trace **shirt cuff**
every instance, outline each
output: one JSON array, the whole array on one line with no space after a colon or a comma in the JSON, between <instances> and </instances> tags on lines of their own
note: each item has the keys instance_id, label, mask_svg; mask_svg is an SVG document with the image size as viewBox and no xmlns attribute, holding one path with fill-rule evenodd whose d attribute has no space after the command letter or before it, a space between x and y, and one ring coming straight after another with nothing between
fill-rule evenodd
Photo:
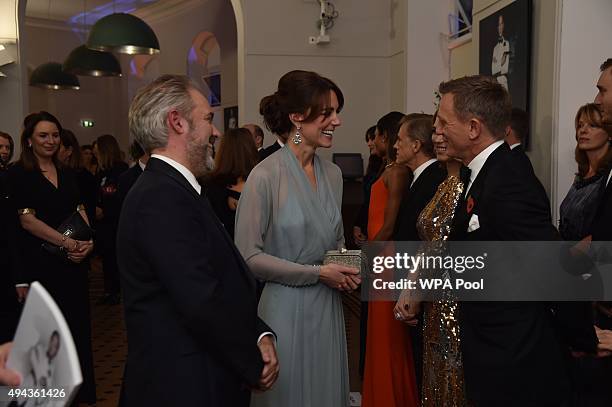
<instances>
[{"instance_id":1,"label":"shirt cuff","mask_svg":"<svg viewBox=\"0 0 612 407\"><path fill-rule=\"evenodd\" d=\"M263 337L268 336L268 335L272 336L275 343L276 343L276 337L273 332L263 332L258 338L257 342L258 346Z\"/></svg>"},{"instance_id":2,"label":"shirt cuff","mask_svg":"<svg viewBox=\"0 0 612 407\"><path fill-rule=\"evenodd\" d=\"M16 284L15 287L29 287L29 284L25 283L19 283L21 284Z\"/></svg>"}]
</instances>

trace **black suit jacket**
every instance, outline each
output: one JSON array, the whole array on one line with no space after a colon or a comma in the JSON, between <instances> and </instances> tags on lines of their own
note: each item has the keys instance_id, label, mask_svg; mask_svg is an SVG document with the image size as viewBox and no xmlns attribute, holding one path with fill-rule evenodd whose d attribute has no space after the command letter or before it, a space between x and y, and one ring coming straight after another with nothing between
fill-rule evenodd
<instances>
[{"instance_id":1,"label":"black suit jacket","mask_svg":"<svg viewBox=\"0 0 612 407\"><path fill-rule=\"evenodd\" d=\"M465 302L460 304L459 317L465 379L468 397L477 406L532 406L557 405L568 396L564 392L568 386L568 377L564 360L564 350L556 330L559 323L553 317L554 304L520 302ZM451 239L469 241L544 241L559 240L558 233L552 225L549 202L543 187L526 161L518 158L504 142L489 156L466 196L475 203L468 215L466 200L461 201L456 213ZM569 327L585 326L582 321L575 321L573 311L561 307L557 316ZM478 215L480 227L471 233L466 232L471 215ZM591 324L590 329L589 334L594 335Z\"/></svg>"},{"instance_id":2,"label":"black suit jacket","mask_svg":"<svg viewBox=\"0 0 612 407\"><path fill-rule=\"evenodd\" d=\"M151 158L145 170L126 197L120 219L117 241L118 260L122 282L128 342L128 356L126 378L126 406L248 406L250 394L246 386L256 384L264 367L257 344L259 334L271 330L257 317L256 284L244 261L211 209L205 197L199 195L179 172L161 160Z\"/></svg>"},{"instance_id":3,"label":"black suit jacket","mask_svg":"<svg viewBox=\"0 0 612 407\"><path fill-rule=\"evenodd\" d=\"M278 140L276 142L260 151L259 153L260 157L260 161L261 161L280 149L282 147Z\"/></svg>"},{"instance_id":4,"label":"black suit jacket","mask_svg":"<svg viewBox=\"0 0 612 407\"><path fill-rule=\"evenodd\" d=\"M421 240L418 234L416 223L421 212L434 196L440 183L446 178L446 170L437 162L428 166L420 175L411 187L405 193L400 205L394 230L394 241L417 241Z\"/></svg>"},{"instance_id":5,"label":"black suit jacket","mask_svg":"<svg viewBox=\"0 0 612 407\"><path fill-rule=\"evenodd\" d=\"M535 173L531 162L524 149L522 144L520 145L519 145L513 149L511 149L511 152L517 159L522 161L522 165L526 167L531 168L531 171Z\"/></svg>"},{"instance_id":6,"label":"black suit jacket","mask_svg":"<svg viewBox=\"0 0 612 407\"><path fill-rule=\"evenodd\" d=\"M612 180L606 187L593 222L592 229L592 241L612 241ZM609 171L605 176L606 181L609 175Z\"/></svg>"}]
</instances>

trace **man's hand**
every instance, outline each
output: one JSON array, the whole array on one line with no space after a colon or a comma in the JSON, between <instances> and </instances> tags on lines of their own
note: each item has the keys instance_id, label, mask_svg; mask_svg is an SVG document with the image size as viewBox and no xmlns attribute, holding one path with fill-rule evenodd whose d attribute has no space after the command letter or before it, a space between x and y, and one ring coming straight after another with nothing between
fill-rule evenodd
<instances>
[{"instance_id":1,"label":"man's hand","mask_svg":"<svg viewBox=\"0 0 612 407\"><path fill-rule=\"evenodd\" d=\"M610 356L612 349L612 330L603 330L596 326L595 325L595 330L599 341L598 348L598 356Z\"/></svg>"},{"instance_id":2,"label":"man's hand","mask_svg":"<svg viewBox=\"0 0 612 407\"><path fill-rule=\"evenodd\" d=\"M15 387L20 385L21 381L20 375L16 372L5 367L11 349L12 343L8 342L0 346L0 384Z\"/></svg>"},{"instance_id":3,"label":"man's hand","mask_svg":"<svg viewBox=\"0 0 612 407\"><path fill-rule=\"evenodd\" d=\"M279 374L279 366L274 341L272 335L266 335L259 341L258 346L260 350L264 364L264 367L258 385L258 390L262 391L266 391L270 389L277 379Z\"/></svg>"},{"instance_id":4,"label":"man's hand","mask_svg":"<svg viewBox=\"0 0 612 407\"><path fill-rule=\"evenodd\" d=\"M353 229L353 236L355 244L360 247L367 241L367 235L366 237L359 226L354 226Z\"/></svg>"}]
</instances>

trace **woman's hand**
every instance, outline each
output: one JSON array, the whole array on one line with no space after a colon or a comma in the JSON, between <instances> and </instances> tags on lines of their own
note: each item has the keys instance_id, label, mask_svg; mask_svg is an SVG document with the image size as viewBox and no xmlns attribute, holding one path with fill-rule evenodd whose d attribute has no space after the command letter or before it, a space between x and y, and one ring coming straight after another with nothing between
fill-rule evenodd
<instances>
[{"instance_id":1,"label":"woman's hand","mask_svg":"<svg viewBox=\"0 0 612 407\"><path fill-rule=\"evenodd\" d=\"M18 286L20 287L16 287L17 299L19 303L20 303L24 302L27 296L29 289L29 287L27 286Z\"/></svg>"},{"instance_id":2,"label":"woman's hand","mask_svg":"<svg viewBox=\"0 0 612 407\"><path fill-rule=\"evenodd\" d=\"M322 265L320 269L320 280L331 288L337 289L341 291L350 291L355 290L362 280L359 276L359 270L341 265L335 264Z\"/></svg>"},{"instance_id":3,"label":"woman's hand","mask_svg":"<svg viewBox=\"0 0 612 407\"><path fill-rule=\"evenodd\" d=\"M80 241L71 239L74 243L72 247L68 246L69 247L68 254L68 259L76 263L80 263L92 252L94 243L93 244L93 240L85 241Z\"/></svg>"},{"instance_id":4,"label":"woman's hand","mask_svg":"<svg viewBox=\"0 0 612 407\"><path fill-rule=\"evenodd\" d=\"M416 326L418 319L416 318L420 311L421 307L421 303L417 300L411 295L409 290L403 290L395 306L393 311L395 319L406 323L411 326Z\"/></svg>"}]
</instances>

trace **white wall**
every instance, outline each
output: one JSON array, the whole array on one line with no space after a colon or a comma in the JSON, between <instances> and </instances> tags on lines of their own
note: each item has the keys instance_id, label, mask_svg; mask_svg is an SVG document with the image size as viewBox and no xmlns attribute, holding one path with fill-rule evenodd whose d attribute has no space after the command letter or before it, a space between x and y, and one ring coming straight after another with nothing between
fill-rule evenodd
<instances>
[{"instance_id":1,"label":"white wall","mask_svg":"<svg viewBox=\"0 0 612 407\"><path fill-rule=\"evenodd\" d=\"M15 141L15 152L14 157L18 157L20 152L19 141L20 143L21 124L27 111L27 82L26 68L23 62L26 51L21 49L21 44L24 34L24 24L18 24L17 28L17 44L5 45L7 49L14 56L16 62L2 67L2 72L7 76L0 79L0 130L9 133ZM25 14L25 1L17 1L17 8L15 16L5 16L8 18L14 17L19 22Z\"/></svg>"},{"instance_id":2,"label":"white wall","mask_svg":"<svg viewBox=\"0 0 612 407\"><path fill-rule=\"evenodd\" d=\"M334 148L320 152L323 157L330 158L332 152L361 152L366 159L368 152L364 139L365 130L374 124L378 118L391 110L390 88L392 84L390 77L390 24L392 13L390 0L332 0L340 14L334 26L329 32L331 43L323 46L309 45L306 38L317 34L316 22L319 12L318 2L301 0L259 0L255 1L241 0L245 18L245 82L244 111L240 113L240 123L253 122L262 124L258 109L261 98L275 91L279 78L286 72L296 69L313 70L334 80L341 88L345 96L345 108L341 115L344 124L335 132ZM267 132L265 144L270 144L274 138Z\"/></svg>"},{"instance_id":3,"label":"white wall","mask_svg":"<svg viewBox=\"0 0 612 407\"><path fill-rule=\"evenodd\" d=\"M450 76L450 54L448 50L448 39L443 35L448 33L448 16L453 9L454 1L444 0L431 1L413 0L407 0L407 42L406 63L407 67L406 74L406 112L418 112L433 113L434 107L434 92L441 81L448 80Z\"/></svg>"},{"instance_id":4,"label":"white wall","mask_svg":"<svg viewBox=\"0 0 612 407\"><path fill-rule=\"evenodd\" d=\"M612 3L608 0L590 0L586 2L579 0L563 0L560 45L560 69L558 77L558 117L555 126L557 162L553 169L555 180L555 200L557 208L568 191L577 168L574 158L575 139L574 120L576 112L581 105L593 101L596 94L596 85L599 75L599 67L604 60L612 56L612 24Z\"/></svg>"}]
</instances>

